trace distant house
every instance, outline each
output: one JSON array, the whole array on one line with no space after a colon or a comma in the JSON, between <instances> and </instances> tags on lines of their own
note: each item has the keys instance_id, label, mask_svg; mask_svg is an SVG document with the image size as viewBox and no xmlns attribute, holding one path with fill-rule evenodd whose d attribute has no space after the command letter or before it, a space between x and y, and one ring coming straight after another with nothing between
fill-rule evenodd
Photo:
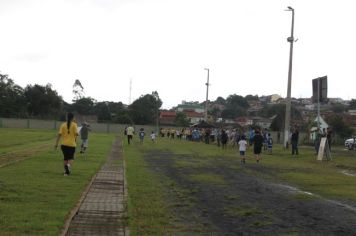
<instances>
[{"instance_id":1,"label":"distant house","mask_svg":"<svg viewBox=\"0 0 356 236\"><path fill-rule=\"evenodd\" d=\"M175 125L176 112L174 111L161 111L159 117L159 123L162 125Z\"/></svg>"},{"instance_id":2,"label":"distant house","mask_svg":"<svg viewBox=\"0 0 356 236\"><path fill-rule=\"evenodd\" d=\"M224 124L231 125L235 125L236 123L237 122L233 119L224 119Z\"/></svg>"},{"instance_id":3,"label":"distant house","mask_svg":"<svg viewBox=\"0 0 356 236\"><path fill-rule=\"evenodd\" d=\"M282 99L282 97L281 96L277 94L274 94L270 96L270 102L274 104L278 102L278 101Z\"/></svg>"},{"instance_id":4,"label":"distant house","mask_svg":"<svg viewBox=\"0 0 356 236\"><path fill-rule=\"evenodd\" d=\"M356 116L356 110L348 110L348 114L352 116Z\"/></svg>"},{"instance_id":5,"label":"distant house","mask_svg":"<svg viewBox=\"0 0 356 236\"><path fill-rule=\"evenodd\" d=\"M312 104L312 100L309 98L310 99L306 98L302 98L304 99L301 99L301 103L304 105L311 105Z\"/></svg>"},{"instance_id":6,"label":"distant house","mask_svg":"<svg viewBox=\"0 0 356 236\"><path fill-rule=\"evenodd\" d=\"M325 129L326 130L329 126L324 119L320 116L319 117L319 125L321 130ZM316 123L317 125L318 121L318 115L314 120ZM313 127L310 129L315 129L318 127Z\"/></svg>"},{"instance_id":7,"label":"distant house","mask_svg":"<svg viewBox=\"0 0 356 236\"><path fill-rule=\"evenodd\" d=\"M159 119L159 123L162 125L175 125L175 121L177 114L177 112L173 111L161 111L160 114ZM200 121L204 119L204 115L205 114L196 112L193 110L186 110L182 111L186 116L190 123L191 124L199 123Z\"/></svg>"},{"instance_id":8,"label":"distant house","mask_svg":"<svg viewBox=\"0 0 356 236\"><path fill-rule=\"evenodd\" d=\"M191 124L199 123L200 121L204 119L204 113L200 113L193 110L184 110L183 112L185 113Z\"/></svg>"},{"instance_id":9,"label":"distant house","mask_svg":"<svg viewBox=\"0 0 356 236\"><path fill-rule=\"evenodd\" d=\"M261 100L250 100L249 102L248 100L249 108L248 107L247 111L249 114L260 111L263 107L260 101Z\"/></svg>"},{"instance_id":10,"label":"distant house","mask_svg":"<svg viewBox=\"0 0 356 236\"><path fill-rule=\"evenodd\" d=\"M187 102L183 101L182 104L179 104L176 109L177 112L183 112L187 110L188 111L192 111L192 110L198 113L203 113L205 112L205 108L204 105L202 105L196 102Z\"/></svg>"},{"instance_id":11,"label":"distant house","mask_svg":"<svg viewBox=\"0 0 356 236\"><path fill-rule=\"evenodd\" d=\"M356 114L352 114L348 113L350 114L345 114L343 117L343 121L347 124L354 128L355 130L356 128Z\"/></svg>"},{"instance_id":12,"label":"distant house","mask_svg":"<svg viewBox=\"0 0 356 236\"><path fill-rule=\"evenodd\" d=\"M313 104L308 104L304 106L305 109L311 111L315 110L315 105Z\"/></svg>"},{"instance_id":13,"label":"distant house","mask_svg":"<svg viewBox=\"0 0 356 236\"><path fill-rule=\"evenodd\" d=\"M269 129L273 121L276 116L274 116L270 118L256 117L252 117L251 119L253 120L253 124L254 124L264 129L265 128Z\"/></svg>"},{"instance_id":14,"label":"distant house","mask_svg":"<svg viewBox=\"0 0 356 236\"><path fill-rule=\"evenodd\" d=\"M328 98L328 102L331 104L342 104L346 105L345 101L341 98Z\"/></svg>"},{"instance_id":15,"label":"distant house","mask_svg":"<svg viewBox=\"0 0 356 236\"><path fill-rule=\"evenodd\" d=\"M236 123L241 126L244 127L249 126L253 124L253 120L247 117L239 117L235 119Z\"/></svg>"}]
</instances>

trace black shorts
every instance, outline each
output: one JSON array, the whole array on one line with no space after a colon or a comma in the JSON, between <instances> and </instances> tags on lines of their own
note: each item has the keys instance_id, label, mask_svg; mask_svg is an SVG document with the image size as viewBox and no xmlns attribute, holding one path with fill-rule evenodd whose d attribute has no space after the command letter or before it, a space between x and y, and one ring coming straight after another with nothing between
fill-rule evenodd
<instances>
[{"instance_id":1,"label":"black shorts","mask_svg":"<svg viewBox=\"0 0 356 236\"><path fill-rule=\"evenodd\" d=\"M64 160L72 160L74 159L75 147L68 146L62 145L61 144L61 148L64 158Z\"/></svg>"},{"instance_id":2,"label":"black shorts","mask_svg":"<svg viewBox=\"0 0 356 236\"><path fill-rule=\"evenodd\" d=\"M254 146L254 154L259 155L257 154L261 154L261 151L262 147L260 146Z\"/></svg>"}]
</instances>

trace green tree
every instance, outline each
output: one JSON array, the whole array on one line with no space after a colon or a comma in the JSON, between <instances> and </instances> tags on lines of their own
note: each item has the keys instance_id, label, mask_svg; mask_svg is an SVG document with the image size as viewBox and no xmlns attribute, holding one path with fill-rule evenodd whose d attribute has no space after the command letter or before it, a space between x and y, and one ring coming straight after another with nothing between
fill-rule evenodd
<instances>
[{"instance_id":1,"label":"green tree","mask_svg":"<svg viewBox=\"0 0 356 236\"><path fill-rule=\"evenodd\" d=\"M24 92L22 88L14 83L12 79L11 79L6 75L0 74L0 116L8 118L13 117L25 117L27 113L26 110L26 104L24 96Z\"/></svg>"},{"instance_id":2,"label":"green tree","mask_svg":"<svg viewBox=\"0 0 356 236\"><path fill-rule=\"evenodd\" d=\"M177 112L176 115L175 121L174 121L176 125L181 127L185 127L189 126L190 123L189 120L184 112Z\"/></svg>"},{"instance_id":3,"label":"green tree","mask_svg":"<svg viewBox=\"0 0 356 236\"><path fill-rule=\"evenodd\" d=\"M235 119L237 117L241 116L245 116L247 114L246 109L242 108L238 106L234 106L236 107L228 108L224 109L221 113L221 117L225 119Z\"/></svg>"},{"instance_id":4,"label":"green tree","mask_svg":"<svg viewBox=\"0 0 356 236\"><path fill-rule=\"evenodd\" d=\"M351 109L356 109L356 99L353 99L350 101L349 108L350 109L353 110Z\"/></svg>"},{"instance_id":5,"label":"green tree","mask_svg":"<svg viewBox=\"0 0 356 236\"><path fill-rule=\"evenodd\" d=\"M350 136L352 134L352 130L350 126L346 124L343 120L343 117L340 115L335 115L333 116L327 120L327 121L332 128L334 133L338 135L342 138L346 138Z\"/></svg>"},{"instance_id":6,"label":"green tree","mask_svg":"<svg viewBox=\"0 0 356 236\"><path fill-rule=\"evenodd\" d=\"M286 108L285 104L274 104L272 105L266 105L259 113L260 116L269 118L275 115L276 115L275 119L272 121L271 128L274 130L280 130L284 129L285 117L285 112ZM292 106L291 109L291 120L302 120L302 116L299 110Z\"/></svg>"},{"instance_id":7,"label":"green tree","mask_svg":"<svg viewBox=\"0 0 356 236\"><path fill-rule=\"evenodd\" d=\"M93 109L93 113L97 115L99 123L100 122L110 122L112 121L112 117L110 109L110 104L111 103L103 101L105 102L99 102L94 105Z\"/></svg>"},{"instance_id":8,"label":"green tree","mask_svg":"<svg viewBox=\"0 0 356 236\"><path fill-rule=\"evenodd\" d=\"M115 118L115 122L121 124L132 124L133 122L130 116L127 111L123 111L118 113L117 114Z\"/></svg>"},{"instance_id":9,"label":"green tree","mask_svg":"<svg viewBox=\"0 0 356 236\"><path fill-rule=\"evenodd\" d=\"M226 99L226 103L225 108L221 113L221 117L227 119L233 119L239 116L245 116L247 113L247 109L249 108L249 104L247 102L245 98L239 95L233 94L235 95L231 95Z\"/></svg>"},{"instance_id":10,"label":"green tree","mask_svg":"<svg viewBox=\"0 0 356 236\"><path fill-rule=\"evenodd\" d=\"M347 107L345 105L341 104L336 104L331 107L333 108L331 108L334 113L338 113L339 114L344 112L345 110L346 112Z\"/></svg>"},{"instance_id":11,"label":"green tree","mask_svg":"<svg viewBox=\"0 0 356 236\"><path fill-rule=\"evenodd\" d=\"M237 107L245 108L245 109L249 108L249 105L246 99L243 97L239 95L233 94L235 95L230 95L226 100L226 104L228 108L232 108Z\"/></svg>"},{"instance_id":12,"label":"green tree","mask_svg":"<svg viewBox=\"0 0 356 236\"><path fill-rule=\"evenodd\" d=\"M217 97L216 101L215 99L215 103L222 105L225 105L226 104L226 100L222 97L218 96L220 97Z\"/></svg>"},{"instance_id":13,"label":"green tree","mask_svg":"<svg viewBox=\"0 0 356 236\"><path fill-rule=\"evenodd\" d=\"M283 129L284 125L284 118L282 118L281 114L277 114L277 115L272 122L270 128L274 131L281 131Z\"/></svg>"},{"instance_id":14,"label":"green tree","mask_svg":"<svg viewBox=\"0 0 356 236\"><path fill-rule=\"evenodd\" d=\"M27 85L24 91L24 95L27 102L27 110L30 116L30 117L47 118L56 118L60 114L62 102L62 99L54 89L53 91L51 83L46 85L47 86L43 86L36 84L34 85Z\"/></svg>"},{"instance_id":15,"label":"green tree","mask_svg":"<svg viewBox=\"0 0 356 236\"><path fill-rule=\"evenodd\" d=\"M258 101L259 99L258 95L246 95L245 98L247 101Z\"/></svg>"},{"instance_id":16,"label":"green tree","mask_svg":"<svg viewBox=\"0 0 356 236\"><path fill-rule=\"evenodd\" d=\"M97 115L99 121L104 121L109 122L118 123L118 119L117 118L118 116L123 114L124 113L128 116L127 111L124 106L121 102L113 102L106 101L102 102L98 102L94 105L94 109L93 113Z\"/></svg>"},{"instance_id":17,"label":"green tree","mask_svg":"<svg viewBox=\"0 0 356 236\"><path fill-rule=\"evenodd\" d=\"M152 92L154 93L150 94L143 95L132 103L128 108L129 110L129 114L132 120L135 124L139 124L143 125L150 124L154 124L156 121L158 110L161 107L162 103L161 99L159 97L157 92Z\"/></svg>"},{"instance_id":18,"label":"green tree","mask_svg":"<svg viewBox=\"0 0 356 236\"><path fill-rule=\"evenodd\" d=\"M73 102L71 106L71 110L75 111L83 115L87 115L94 114L94 106L96 102L96 100L90 97L83 97Z\"/></svg>"}]
</instances>

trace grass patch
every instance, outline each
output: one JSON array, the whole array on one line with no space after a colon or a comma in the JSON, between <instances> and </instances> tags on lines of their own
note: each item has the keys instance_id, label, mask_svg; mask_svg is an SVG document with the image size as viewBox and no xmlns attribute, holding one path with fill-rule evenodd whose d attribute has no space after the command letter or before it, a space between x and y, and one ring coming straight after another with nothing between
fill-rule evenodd
<instances>
[{"instance_id":1,"label":"grass patch","mask_svg":"<svg viewBox=\"0 0 356 236\"><path fill-rule=\"evenodd\" d=\"M298 193L292 196L294 197L291 198L298 200L304 201L313 200L317 199L318 198L314 196L309 194L303 193Z\"/></svg>"},{"instance_id":2,"label":"grass patch","mask_svg":"<svg viewBox=\"0 0 356 236\"><path fill-rule=\"evenodd\" d=\"M5 153L10 152L17 150L22 150L27 147L31 147L36 146L41 143L46 143L50 140L54 140L58 133L54 130L44 130L26 129L4 128L0 128L0 135L1 139L0 146L0 155Z\"/></svg>"},{"instance_id":3,"label":"grass patch","mask_svg":"<svg viewBox=\"0 0 356 236\"><path fill-rule=\"evenodd\" d=\"M173 183L166 179L153 169L149 169L144 157L147 152L154 151L160 151L167 154L159 158L171 158L174 167L182 173L186 170L197 170L196 174L191 174L184 176L189 180L195 181L206 184L225 185L229 183L218 173L206 173L205 168L224 166L237 171L243 171L247 173L273 182L290 184L303 191L314 193L323 197L350 200L356 201L356 177L341 174L340 169L356 170L356 159L348 156L347 152L333 155L333 160L328 162L317 162L313 149L309 147L300 147L298 158L292 158L290 150L286 150L280 145L274 145L273 155L262 154L262 161L257 164L253 158L252 148L247 149L247 163L245 167L241 167L239 154L236 147L223 150L215 145L209 145L181 140L172 140L165 138L158 138L157 143L153 144L148 140L141 146L136 137L134 143L129 146L124 141L124 145L129 191L129 204L130 228L132 235L171 235L179 231L181 223L173 213L175 207L194 207L193 197L199 190L195 188L191 191L180 189ZM239 207L226 210L226 214L246 217L259 216L263 214L259 209L253 206ZM164 193L171 190L182 201L171 205ZM296 194L291 198L303 201L315 198L305 194ZM260 220L253 222L253 227L259 227L271 224L269 220ZM231 200L237 199L239 196L231 196ZM157 165L156 170L165 167ZM334 147L334 150L341 149L343 147ZM230 196L226 196L226 200L230 200ZM172 152L176 155L168 155Z\"/></svg>"},{"instance_id":4,"label":"grass patch","mask_svg":"<svg viewBox=\"0 0 356 236\"><path fill-rule=\"evenodd\" d=\"M240 206L236 207L232 207L225 210L225 213L231 216L240 217L248 217L252 216L259 215L263 214L262 210L259 209L255 207L247 206Z\"/></svg>"},{"instance_id":5,"label":"grass patch","mask_svg":"<svg viewBox=\"0 0 356 236\"><path fill-rule=\"evenodd\" d=\"M90 145L86 155L86 159L78 154L74 162L72 175L68 177L63 177L63 158L60 150L54 152L53 145L35 154L31 158L8 165L0 169L0 221L1 235L58 235L62 228L65 220L70 211L75 205L80 197L82 192L93 176L99 169L106 159L110 150L114 136L113 135L91 134L90 139ZM56 131L43 131L44 136L50 137L50 133L55 136ZM36 137L41 134L41 131L32 132ZM21 147L21 144L16 144L17 147ZM28 135L27 130L23 130Z\"/></svg>"},{"instance_id":6,"label":"grass patch","mask_svg":"<svg viewBox=\"0 0 356 236\"><path fill-rule=\"evenodd\" d=\"M129 146L127 142L123 142L124 152L124 156L126 164L126 176L128 183L128 209L130 232L131 235L168 235L171 229L170 222L172 222L172 216L167 209L168 206L164 199L162 188L161 178L155 173L148 170L144 160L144 153L148 150L150 146L147 142L143 145L140 145L136 139ZM154 148L163 148L158 144L154 144Z\"/></svg>"},{"instance_id":7,"label":"grass patch","mask_svg":"<svg viewBox=\"0 0 356 236\"><path fill-rule=\"evenodd\" d=\"M216 174L206 173L204 174L199 174L189 175L189 177L188 177L190 180L204 183L211 184L221 185L226 184L226 182L222 176Z\"/></svg>"}]
</instances>

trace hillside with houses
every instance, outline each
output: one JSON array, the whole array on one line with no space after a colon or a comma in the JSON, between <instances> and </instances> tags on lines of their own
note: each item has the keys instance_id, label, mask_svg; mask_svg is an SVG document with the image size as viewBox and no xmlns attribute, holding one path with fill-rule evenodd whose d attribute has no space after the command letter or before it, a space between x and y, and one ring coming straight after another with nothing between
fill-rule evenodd
<instances>
[{"instance_id":1,"label":"hillside with houses","mask_svg":"<svg viewBox=\"0 0 356 236\"><path fill-rule=\"evenodd\" d=\"M237 95L231 95L225 99L219 96L215 101L208 101L208 112L207 121L217 126L246 127L257 126L275 131L280 131L284 129L285 99L276 94L260 97L249 95L244 97ZM329 98L327 102L320 104L320 111L319 124L322 121L321 127L336 126L338 129L343 126L350 128L351 132L356 132L356 108L354 100L350 101L346 101L339 98ZM183 102L169 110L160 110L159 123L162 126L191 125L199 122L205 119L204 115L206 106L205 102L193 102L181 101ZM311 98L292 98L292 105L291 125L299 127L304 130L310 130L313 126L317 126L317 104L313 103Z\"/></svg>"}]
</instances>

